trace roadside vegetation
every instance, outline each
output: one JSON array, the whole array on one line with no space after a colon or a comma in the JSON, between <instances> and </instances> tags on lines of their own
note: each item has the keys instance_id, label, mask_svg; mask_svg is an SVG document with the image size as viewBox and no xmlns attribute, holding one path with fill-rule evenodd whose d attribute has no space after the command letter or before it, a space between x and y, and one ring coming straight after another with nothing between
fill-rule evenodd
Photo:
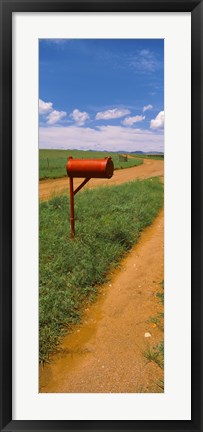
<instances>
[{"instance_id":1,"label":"roadside vegetation","mask_svg":"<svg viewBox=\"0 0 203 432\"><path fill-rule=\"evenodd\" d=\"M39 178L40 180L48 178L57 178L67 176L66 169L66 163L69 156L71 156L74 158L102 158L110 156L112 157L115 169L122 169L140 165L144 162L141 158L129 158L117 153L111 152L101 152L73 150L39 150Z\"/></svg>"},{"instance_id":2,"label":"roadside vegetation","mask_svg":"<svg viewBox=\"0 0 203 432\"><path fill-rule=\"evenodd\" d=\"M164 365L164 344L163 339L159 344L155 345L147 350L145 352L145 356L148 361L153 361L159 366L163 369Z\"/></svg>"},{"instance_id":3,"label":"roadside vegetation","mask_svg":"<svg viewBox=\"0 0 203 432\"><path fill-rule=\"evenodd\" d=\"M162 337L160 342L152 346L148 346L144 353L144 357L148 360L146 361L151 361L155 363L162 369L164 368L164 342L163 337ZM147 322L147 323L151 324L156 327L163 333L164 331L164 314L163 310L164 302L164 283L162 280L161 286L161 290L156 293L156 297L157 297L160 304L160 312L156 315L150 318ZM163 391L164 389L164 382L161 380L156 383L159 388Z\"/></svg>"},{"instance_id":4,"label":"roadside vegetation","mask_svg":"<svg viewBox=\"0 0 203 432\"><path fill-rule=\"evenodd\" d=\"M84 302L92 300L101 284L108 280L111 270L118 265L123 256L138 240L143 229L151 223L163 205L163 186L157 177L145 180L129 182L118 186L104 187L80 192L75 198L75 228L76 234L74 240L70 240L69 198L64 195L40 204L40 288L39 295L40 349L40 361L47 361L50 353L56 349L60 337L75 323L79 321Z\"/></svg>"},{"instance_id":5,"label":"roadside vegetation","mask_svg":"<svg viewBox=\"0 0 203 432\"><path fill-rule=\"evenodd\" d=\"M164 154L143 154L135 153L131 153L131 156L135 157L139 159L147 159L160 160L164 160Z\"/></svg>"}]
</instances>

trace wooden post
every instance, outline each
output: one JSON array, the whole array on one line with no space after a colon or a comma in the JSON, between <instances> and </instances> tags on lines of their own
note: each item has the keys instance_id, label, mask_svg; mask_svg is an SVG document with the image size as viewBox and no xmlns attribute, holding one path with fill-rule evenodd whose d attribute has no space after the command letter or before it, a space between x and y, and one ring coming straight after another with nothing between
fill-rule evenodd
<instances>
[{"instance_id":1,"label":"wooden post","mask_svg":"<svg viewBox=\"0 0 203 432\"><path fill-rule=\"evenodd\" d=\"M71 233L71 239L74 239L75 232L74 223L74 199L73 182L73 178L71 177L69 177L70 185L70 217Z\"/></svg>"}]
</instances>

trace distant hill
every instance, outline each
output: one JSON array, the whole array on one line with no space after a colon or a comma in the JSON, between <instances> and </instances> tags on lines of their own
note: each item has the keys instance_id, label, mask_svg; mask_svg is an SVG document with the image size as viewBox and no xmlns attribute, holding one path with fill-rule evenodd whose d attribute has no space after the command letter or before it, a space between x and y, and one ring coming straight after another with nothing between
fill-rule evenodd
<instances>
[{"instance_id":1,"label":"distant hill","mask_svg":"<svg viewBox=\"0 0 203 432\"><path fill-rule=\"evenodd\" d=\"M130 151L123 150L119 151L116 151L111 153L124 154L130 154L151 155L164 155L164 153L163 152L153 151L149 152L137 151ZM104 152L108 152L108 150L104 150Z\"/></svg>"},{"instance_id":2,"label":"distant hill","mask_svg":"<svg viewBox=\"0 0 203 432\"><path fill-rule=\"evenodd\" d=\"M102 153L107 153L124 154L130 154L147 155L164 155L164 153L163 152L153 151L149 152L137 151L126 151L125 149L118 151L110 151L106 149L105 150L101 150ZM64 150L68 151L71 149L66 149L63 147L62 147L58 149L43 149L46 150ZM99 150L85 149L87 150L81 150L79 151L96 152L94 151L99 152ZM42 148L41 150L43 150Z\"/></svg>"},{"instance_id":3,"label":"distant hill","mask_svg":"<svg viewBox=\"0 0 203 432\"><path fill-rule=\"evenodd\" d=\"M154 155L162 155L165 153L156 151L146 152L140 151L136 151L134 152L130 152L128 153L139 154Z\"/></svg>"}]
</instances>

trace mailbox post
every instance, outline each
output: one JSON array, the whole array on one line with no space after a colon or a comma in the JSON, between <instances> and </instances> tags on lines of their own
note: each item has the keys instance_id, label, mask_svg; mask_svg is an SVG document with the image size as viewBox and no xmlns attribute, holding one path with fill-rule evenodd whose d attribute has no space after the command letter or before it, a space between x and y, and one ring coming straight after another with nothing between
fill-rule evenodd
<instances>
[{"instance_id":1,"label":"mailbox post","mask_svg":"<svg viewBox=\"0 0 203 432\"><path fill-rule=\"evenodd\" d=\"M68 159L66 166L67 175L69 176L70 190L70 217L71 235L71 239L74 239L75 233L74 208L74 195L82 189L88 181L92 178L105 178L109 179L113 176L114 168L113 162L111 157L107 157L102 159L74 159L71 155ZM85 177L84 181L74 190L74 186L73 179L76 178L83 178Z\"/></svg>"}]
</instances>

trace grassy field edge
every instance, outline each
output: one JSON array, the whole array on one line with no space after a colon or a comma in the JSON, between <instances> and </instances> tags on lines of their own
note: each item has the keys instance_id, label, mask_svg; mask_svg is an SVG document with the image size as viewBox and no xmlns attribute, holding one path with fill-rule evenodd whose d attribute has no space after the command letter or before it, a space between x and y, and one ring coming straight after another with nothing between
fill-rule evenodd
<instances>
[{"instance_id":1,"label":"grassy field edge","mask_svg":"<svg viewBox=\"0 0 203 432\"><path fill-rule=\"evenodd\" d=\"M111 155L113 161L115 170L128 168L138 166L143 164L143 159L134 157L129 159L127 156L112 152L91 151L69 150L45 150L39 149L39 180L45 180L51 178L59 178L67 176L66 169L66 163L69 156L82 159L87 158L103 158Z\"/></svg>"}]
</instances>

